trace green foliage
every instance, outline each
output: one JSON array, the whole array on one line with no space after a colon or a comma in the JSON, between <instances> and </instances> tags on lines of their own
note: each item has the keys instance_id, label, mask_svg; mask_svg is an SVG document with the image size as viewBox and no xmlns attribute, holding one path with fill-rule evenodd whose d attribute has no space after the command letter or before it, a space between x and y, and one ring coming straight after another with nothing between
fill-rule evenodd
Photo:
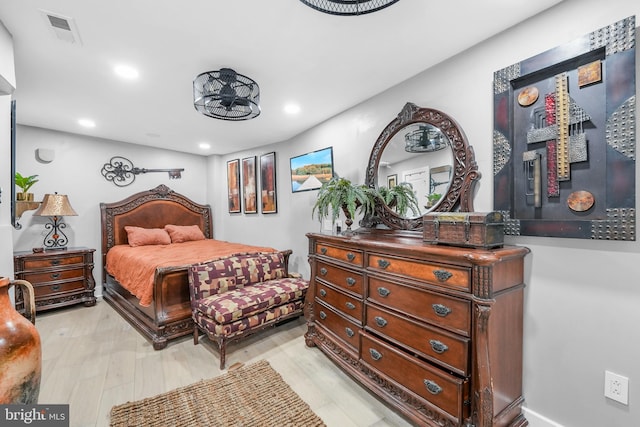
<instances>
[{"instance_id":1,"label":"green foliage","mask_svg":"<svg viewBox=\"0 0 640 427\"><path fill-rule=\"evenodd\" d=\"M317 175L330 174L332 169L332 164L312 164L296 168L293 172L293 175Z\"/></svg>"},{"instance_id":2,"label":"green foliage","mask_svg":"<svg viewBox=\"0 0 640 427\"><path fill-rule=\"evenodd\" d=\"M333 177L323 184L319 190L317 199L312 211L312 217L317 212L317 218L321 220L329 215L330 211L333 222L339 216L341 209L349 218L353 219L358 209L365 214L373 213L377 194L375 190L364 185L353 185L349 179Z\"/></svg>"},{"instance_id":3,"label":"green foliage","mask_svg":"<svg viewBox=\"0 0 640 427\"><path fill-rule=\"evenodd\" d=\"M407 211L410 209L414 217L420 215L420 211L417 199L412 186L410 183L403 182L389 188L383 186L378 189L379 196L389 208L393 209L401 216L406 216Z\"/></svg>"},{"instance_id":4,"label":"green foliage","mask_svg":"<svg viewBox=\"0 0 640 427\"><path fill-rule=\"evenodd\" d=\"M36 179L38 175L27 176L23 176L17 172L15 174L15 185L21 188L23 193L27 193L32 186L40 180Z\"/></svg>"}]
</instances>

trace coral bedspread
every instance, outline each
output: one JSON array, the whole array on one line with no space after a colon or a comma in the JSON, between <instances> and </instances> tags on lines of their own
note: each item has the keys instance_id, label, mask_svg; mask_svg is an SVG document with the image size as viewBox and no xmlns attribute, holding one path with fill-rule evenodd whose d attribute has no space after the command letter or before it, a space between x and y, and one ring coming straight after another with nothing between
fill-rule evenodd
<instances>
[{"instance_id":1,"label":"coral bedspread","mask_svg":"<svg viewBox=\"0 0 640 427\"><path fill-rule=\"evenodd\" d=\"M186 267L192 264L243 252L273 252L277 250L269 247L262 247L211 239L164 245L153 245L133 247L126 245L116 245L108 251L106 259L106 270L127 290L138 298L141 306L150 306L153 296L153 285L156 268L161 267Z\"/></svg>"}]
</instances>

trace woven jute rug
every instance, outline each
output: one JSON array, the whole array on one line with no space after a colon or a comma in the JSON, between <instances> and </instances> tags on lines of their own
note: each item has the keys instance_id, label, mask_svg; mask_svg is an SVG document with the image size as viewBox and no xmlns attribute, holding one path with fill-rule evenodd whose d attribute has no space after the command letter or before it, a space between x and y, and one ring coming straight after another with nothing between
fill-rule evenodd
<instances>
[{"instance_id":1,"label":"woven jute rug","mask_svg":"<svg viewBox=\"0 0 640 427\"><path fill-rule=\"evenodd\" d=\"M150 398L115 406L110 411L110 427L149 426L168 427L206 426L225 427L229 426L256 427L289 426L294 427L308 426L313 427L325 426L324 423L265 360L244 366L212 379L204 380Z\"/></svg>"}]
</instances>

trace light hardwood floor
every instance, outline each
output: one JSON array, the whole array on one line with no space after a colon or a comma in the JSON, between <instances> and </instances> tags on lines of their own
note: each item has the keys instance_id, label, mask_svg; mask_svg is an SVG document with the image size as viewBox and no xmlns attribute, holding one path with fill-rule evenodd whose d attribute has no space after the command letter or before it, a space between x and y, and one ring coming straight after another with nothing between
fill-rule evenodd
<instances>
[{"instance_id":1,"label":"light hardwood floor","mask_svg":"<svg viewBox=\"0 0 640 427\"><path fill-rule=\"evenodd\" d=\"M220 371L217 347L206 338L202 338L199 345L194 346L191 335L173 342L165 349L157 351L105 302L99 299L95 307L78 306L38 314L36 324L42 339L43 367L39 404L70 404L71 427L108 426L108 414L113 405L148 397L204 379L215 377L227 371ZM306 330L304 319L300 318L228 346L227 354L227 368L238 362L249 364L265 358L292 388L329 427L395 426L400 427L411 425L343 373L316 348L306 348L303 336Z\"/></svg>"}]
</instances>

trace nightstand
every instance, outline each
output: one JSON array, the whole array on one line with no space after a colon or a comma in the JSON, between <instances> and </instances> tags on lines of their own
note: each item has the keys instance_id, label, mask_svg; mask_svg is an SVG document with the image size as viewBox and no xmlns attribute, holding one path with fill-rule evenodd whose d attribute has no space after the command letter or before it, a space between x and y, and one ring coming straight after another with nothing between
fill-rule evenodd
<instances>
[{"instance_id":1,"label":"nightstand","mask_svg":"<svg viewBox=\"0 0 640 427\"><path fill-rule=\"evenodd\" d=\"M95 282L92 271L94 266L93 259L94 249L82 247L71 247L65 250L53 250L36 253L29 251L14 252L14 278L28 281L34 286L36 312L82 303L86 306L92 306L96 304L96 299L94 295ZM24 310L24 298L20 287L15 287L15 304L18 311Z\"/></svg>"}]
</instances>

